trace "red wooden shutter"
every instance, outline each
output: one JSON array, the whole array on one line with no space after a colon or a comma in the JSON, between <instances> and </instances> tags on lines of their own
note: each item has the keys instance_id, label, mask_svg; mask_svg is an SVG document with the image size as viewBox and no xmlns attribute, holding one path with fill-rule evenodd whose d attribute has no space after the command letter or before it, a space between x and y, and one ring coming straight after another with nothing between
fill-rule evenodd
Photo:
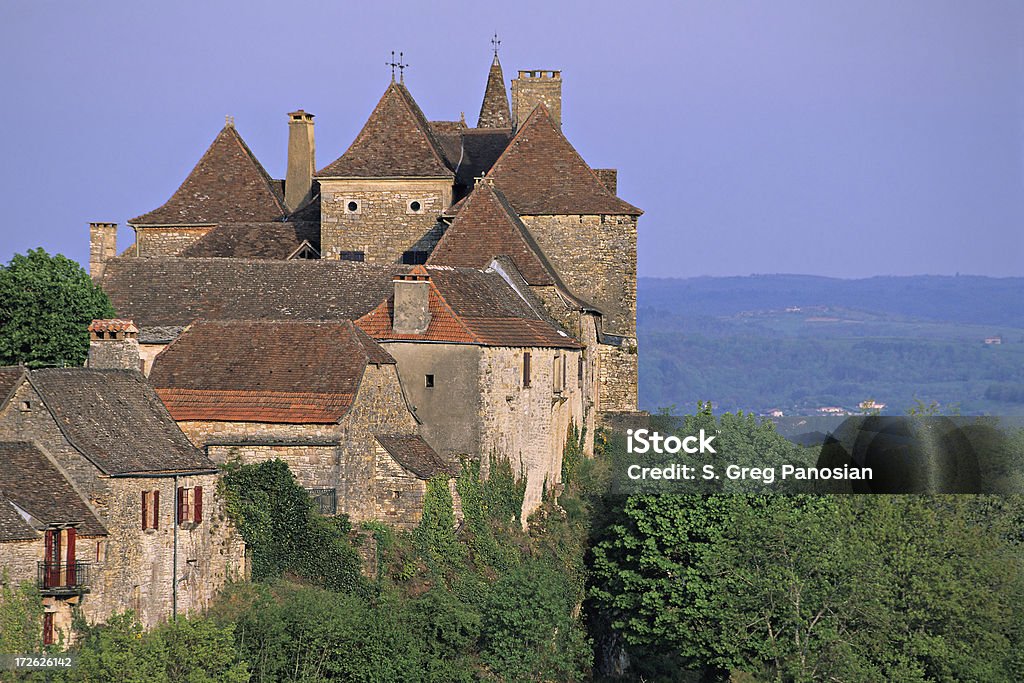
<instances>
[{"instance_id":1,"label":"red wooden shutter","mask_svg":"<svg viewBox=\"0 0 1024 683\"><path fill-rule=\"evenodd\" d=\"M67 531L67 549L66 553L67 561L67 585L72 586L76 586L77 582L75 558L76 528L69 528Z\"/></svg>"},{"instance_id":2,"label":"red wooden shutter","mask_svg":"<svg viewBox=\"0 0 1024 683\"><path fill-rule=\"evenodd\" d=\"M197 486L193 488L194 504L194 517L193 521L197 524L201 523L202 519L202 505L203 501L202 498L203 490L201 486Z\"/></svg>"},{"instance_id":3,"label":"red wooden shutter","mask_svg":"<svg viewBox=\"0 0 1024 683\"><path fill-rule=\"evenodd\" d=\"M530 352L524 352L523 361L523 387L530 387L531 377L531 356Z\"/></svg>"},{"instance_id":4,"label":"red wooden shutter","mask_svg":"<svg viewBox=\"0 0 1024 683\"><path fill-rule=\"evenodd\" d=\"M177 487L177 498L176 502L177 512L177 523L180 524L184 521L184 494L185 490L184 487Z\"/></svg>"},{"instance_id":5,"label":"red wooden shutter","mask_svg":"<svg viewBox=\"0 0 1024 683\"><path fill-rule=\"evenodd\" d=\"M55 642L53 617L55 613L47 612L43 616L43 641L45 645L50 645Z\"/></svg>"},{"instance_id":6,"label":"red wooden shutter","mask_svg":"<svg viewBox=\"0 0 1024 683\"><path fill-rule=\"evenodd\" d=\"M144 531L149 528L149 523L147 499L148 493L147 491L142 491L141 500L141 512L142 520L141 527Z\"/></svg>"},{"instance_id":7,"label":"red wooden shutter","mask_svg":"<svg viewBox=\"0 0 1024 683\"><path fill-rule=\"evenodd\" d=\"M159 490L154 490L152 493L152 529L159 529Z\"/></svg>"}]
</instances>

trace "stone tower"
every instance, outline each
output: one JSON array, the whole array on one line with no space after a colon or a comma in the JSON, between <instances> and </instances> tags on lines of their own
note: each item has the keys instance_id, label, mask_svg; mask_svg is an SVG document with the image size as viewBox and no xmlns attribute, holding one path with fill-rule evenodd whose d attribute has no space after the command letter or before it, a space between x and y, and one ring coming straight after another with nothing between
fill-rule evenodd
<instances>
[{"instance_id":1,"label":"stone tower","mask_svg":"<svg viewBox=\"0 0 1024 683\"><path fill-rule=\"evenodd\" d=\"M117 223L93 222L90 225L90 252L89 269L91 278L96 282L102 278L106 262L116 256L116 241Z\"/></svg>"},{"instance_id":2,"label":"stone tower","mask_svg":"<svg viewBox=\"0 0 1024 683\"><path fill-rule=\"evenodd\" d=\"M301 110L289 113L289 135L287 169L285 184L285 204L288 211L293 212L309 198L315 166L314 126L313 121L314 115Z\"/></svg>"},{"instance_id":3,"label":"stone tower","mask_svg":"<svg viewBox=\"0 0 1024 683\"><path fill-rule=\"evenodd\" d=\"M517 78L512 81L512 118L513 126L517 130L522 126L533 111L540 104L544 104L553 123L560 128L562 115L562 86L561 71L553 70L519 70Z\"/></svg>"}]
</instances>

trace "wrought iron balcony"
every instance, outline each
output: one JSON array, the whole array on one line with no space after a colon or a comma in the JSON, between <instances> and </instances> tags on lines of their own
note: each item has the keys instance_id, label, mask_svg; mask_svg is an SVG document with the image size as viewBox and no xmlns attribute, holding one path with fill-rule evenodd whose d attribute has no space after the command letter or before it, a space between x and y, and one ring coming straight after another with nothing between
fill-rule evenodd
<instances>
[{"instance_id":1,"label":"wrought iron balcony","mask_svg":"<svg viewBox=\"0 0 1024 683\"><path fill-rule=\"evenodd\" d=\"M337 513L336 494L335 488L306 488L307 492L313 500L317 510L324 515L333 515Z\"/></svg>"},{"instance_id":2,"label":"wrought iron balcony","mask_svg":"<svg viewBox=\"0 0 1024 683\"><path fill-rule=\"evenodd\" d=\"M90 563L84 562L60 563L49 563L41 561L37 563L37 585L42 595L69 595L88 592Z\"/></svg>"}]
</instances>

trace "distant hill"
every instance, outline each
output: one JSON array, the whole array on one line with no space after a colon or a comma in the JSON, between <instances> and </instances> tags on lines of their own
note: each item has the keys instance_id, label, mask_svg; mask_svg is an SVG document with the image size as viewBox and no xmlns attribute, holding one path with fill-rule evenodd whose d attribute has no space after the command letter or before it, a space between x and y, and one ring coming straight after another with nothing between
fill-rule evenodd
<instances>
[{"instance_id":1,"label":"distant hill","mask_svg":"<svg viewBox=\"0 0 1024 683\"><path fill-rule=\"evenodd\" d=\"M918 401L939 403L944 411L1014 415L1024 413L1024 278L991 278L972 276L877 277L863 280L843 280L813 276L777 275L725 278L639 279L640 405L651 410L675 404L681 409L692 408L698 400L710 400L720 409L812 415L827 407L854 411L860 402L871 398L886 405L885 413L903 413ZM996 336L1000 344L984 343Z\"/></svg>"}]
</instances>

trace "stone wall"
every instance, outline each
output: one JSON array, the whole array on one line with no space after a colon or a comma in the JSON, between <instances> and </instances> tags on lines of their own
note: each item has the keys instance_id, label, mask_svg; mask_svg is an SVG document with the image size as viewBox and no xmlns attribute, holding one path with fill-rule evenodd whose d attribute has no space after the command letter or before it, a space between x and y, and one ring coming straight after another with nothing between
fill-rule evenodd
<instances>
[{"instance_id":1,"label":"stone wall","mask_svg":"<svg viewBox=\"0 0 1024 683\"><path fill-rule=\"evenodd\" d=\"M340 252L362 252L367 263L400 263L405 251L430 251L440 238L444 228L437 219L452 202L452 180L448 178L434 179L321 179L321 252L324 259L338 259ZM419 210L410 208L410 202L419 202ZM354 202L357 208L353 211L348 206Z\"/></svg>"},{"instance_id":2,"label":"stone wall","mask_svg":"<svg viewBox=\"0 0 1024 683\"><path fill-rule=\"evenodd\" d=\"M636 411L638 403L638 350L633 339L630 343L620 346L601 344L597 346L599 357L599 376L600 396L598 404L598 412Z\"/></svg>"},{"instance_id":3,"label":"stone wall","mask_svg":"<svg viewBox=\"0 0 1024 683\"><path fill-rule=\"evenodd\" d=\"M375 448L375 470L374 477L376 493L376 505L375 518L397 527L411 530L417 526L422 518L423 502L427 487L427 482L419 478L396 462L386 450L378 444Z\"/></svg>"},{"instance_id":4,"label":"stone wall","mask_svg":"<svg viewBox=\"0 0 1024 683\"><path fill-rule=\"evenodd\" d=\"M135 227L136 239L136 256L143 257L177 256L186 248L197 241L211 230L213 226L206 227Z\"/></svg>"},{"instance_id":5,"label":"stone wall","mask_svg":"<svg viewBox=\"0 0 1024 683\"><path fill-rule=\"evenodd\" d=\"M255 464L277 459L284 461L288 466L299 484L305 488L333 488L337 486L339 462L339 449L336 443L326 445L304 444L300 443L260 444L247 443L243 445L211 445L206 448L210 458L219 464L232 461L236 459L247 464Z\"/></svg>"}]
</instances>

